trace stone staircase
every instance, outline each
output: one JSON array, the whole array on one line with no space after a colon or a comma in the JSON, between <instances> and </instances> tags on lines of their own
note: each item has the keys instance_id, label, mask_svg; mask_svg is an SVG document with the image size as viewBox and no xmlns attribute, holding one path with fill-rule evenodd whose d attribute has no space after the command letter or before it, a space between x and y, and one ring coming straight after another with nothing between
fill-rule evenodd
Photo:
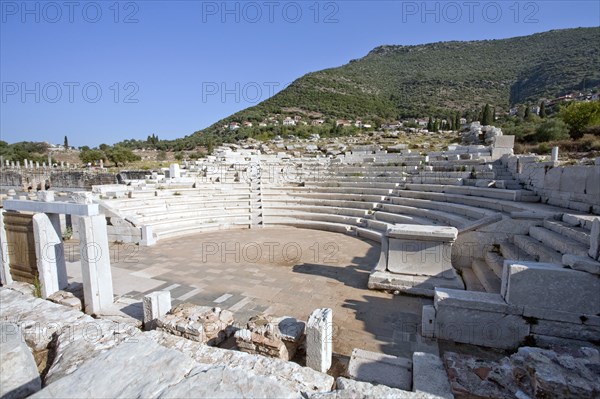
<instances>
[{"instance_id":1,"label":"stone staircase","mask_svg":"<svg viewBox=\"0 0 600 399\"><path fill-rule=\"evenodd\" d=\"M512 190L516 190L519 192L517 200L524 202L539 202L541 198L535 192L525 189L524 184L515 179L512 173L508 169L508 168L499 161L494 161L491 165L497 181L498 180L503 181L506 189Z\"/></svg>"},{"instance_id":2,"label":"stone staircase","mask_svg":"<svg viewBox=\"0 0 600 399\"><path fill-rule=\"evenodd\" d=\"M504 181L505 187L507 189L516 190L520 190L524 188L524 185L517 180L508 169L508 168L499 161L492 162L492 170L494 171L496 180L500 180Z\"/></svg>"},{"instance_id":3,"label":"stone staircase","mask_svg":"<svg viewBox=\"0 0 600 399\"><path fill-rule=\"evenodd\" d=\"M559 220L545 219L542 226L532 226L529 230L529 235L515 235L513 238L513 243L524 252L536 261L550 263L562 263L562 254L570 254L586 256L589 249L590 241L590 231L582 227L572 225L564 220Z\"/></svg>"},{"instance_id":4,"label":"stone staircase","mask_svg":"<svg viewBox=\"0 0 600 399\"><path fill-rule=\"evenodd\" d=\"M473 261L471 268L463 270L463 277L468 290L475 291L484 291L490 293L500 293L501 282L504 260L508 259L523 261L562 264L562 255L567 254L587 256L590 245L590 230L586 228L588 218L575 215L565 214L561 220L545 219L541 226L530 226L528 235L516 235L512 237L512 241L504 241L497 245L495 250L486 253L484 260L478 260Z\"/></svg>"},{"instance_id":5,"label":"stone staircase","mask_svg":"<svg viewBox=\"0 0 600 399\"><path fill-rule=\"evenodd\" d=\"M264 226L263 221L262 196L262 186L261 171L259 167L255 176L250 176L250 205L251 221L250 228L259 228Z\"/></svg>"}]
</instances>

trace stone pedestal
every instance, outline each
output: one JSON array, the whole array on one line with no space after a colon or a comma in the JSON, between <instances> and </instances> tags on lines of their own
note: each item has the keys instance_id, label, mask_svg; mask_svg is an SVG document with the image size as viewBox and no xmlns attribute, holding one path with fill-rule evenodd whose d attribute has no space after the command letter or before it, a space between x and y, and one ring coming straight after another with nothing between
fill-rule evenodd
<instances>
[{"instance_id":1,"label":"stone pedestal","mask_svg":"<svg viewBox=\"0 0 600 399\"><path fill-rule=\"evenodd\" d=\"M140 243L140 246L151 246L155 244L156 244L156 239L154 236L153 230L151 225L145 225L141 227L141 231L142 239Z\"/></svg>"},{"instance_id":2,"label":"stone pedestal","mask_svg":"<svg viewBox=\"0 0 600 399\"><path fill-rule=\"evenodd\" d=\"M112 276L110 262L110 255L108 243L106 219L104 215L90 216L78 217L77 220L80 242L81 264L84 290L85 312L89 314L96 314L110 307L113 303L113 293Z\"/></svg>"},{"instance_id":3,"label":"stone pedestal","mask_svg":"<svg viewBox=\"0 0 600 399\"><path fill-rule=\"evenodd\" d=\"M170 178L173 179L179 179L181 176L179 164L171 164L170 167Z\"/></svg>"},{"instance_id":4,"label":"stone pedestal","mask_svg":"<svg viewBox=\"0 0 600 399\"><path fill-rule=\"evenodd\" d=\"M397 290L419 295L433 296L434 287L464 289L464 284L458 276L451 263L451 248L459 233L455 227L408 225L396 225L387 231L382 243L380 261L371 274L369 281L369 288L376 289Z\"/></svg>"},{"instance_id":5,"label":"stone pedestal","mask_svg":"<svg viewBox=\"0 0 600 399\"><path fill-rule=\"evenodd\" d=\"M332 363L333 327L332 310L328 308L314 310L309 318L306 329L306 366L324 373L328 371Z\"/></svg>"},{"instance_id":6,"label":"stone pedestal","mask_svg":"<svg viewBox=\"0 0 600 399\"><path fill-rule=\"evenodd\" d=\"M155 328L156 324L156 320L165 315L171 310L171 296L170 291L155 291L143 297L144 325L144 330L151 330Z\"/></svg>"},{"instance_id":7,"label":"stone pedestal","mask_svg":"<svg viewBox=\"0 0 600 399\"><path fill-rule=\"evenodd\" d=\"M556 162L558 161L559 147L556 146L552 148L551 155L551 160L552 162Z\"/></svg>"}]
</instances>

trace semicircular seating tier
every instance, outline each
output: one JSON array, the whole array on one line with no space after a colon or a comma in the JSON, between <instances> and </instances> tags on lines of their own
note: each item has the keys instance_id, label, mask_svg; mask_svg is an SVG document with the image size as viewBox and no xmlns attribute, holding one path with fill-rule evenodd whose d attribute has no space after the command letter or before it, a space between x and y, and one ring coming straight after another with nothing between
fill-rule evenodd
<instances>
[{"instance_id":1,"label":"semicircular seating tier","mask_svg":"<svg viewBox=\"0 0 600 399\"><path fill-rule=\"evenodd\" d=\"M250 175L247 167L237 170L231 165L215 165L213 175L204 171L194 181L194 185L129 191L127 196L119 198L104 198L101 203L110 219L123 222L136 229L149 225L158 240L201 232L223 229L283 226L339 232L379 242L388 229L396 224L451 226L459 229L459 236L501 221L510 221L509 229L512 233L486 244L488 249L462 268L462 275L468 289L499 293L504 258L560 263L563 254L584 255L589 249L591 222L594 216L540 203L540 197L533 192L524 189L501 162L486 163L482 160L458 160L454 162L425 162L422 158L412 157L401 163L362 163L357 165L318 161L288 162L264 162Z\"/></svg>"}]
</instances>

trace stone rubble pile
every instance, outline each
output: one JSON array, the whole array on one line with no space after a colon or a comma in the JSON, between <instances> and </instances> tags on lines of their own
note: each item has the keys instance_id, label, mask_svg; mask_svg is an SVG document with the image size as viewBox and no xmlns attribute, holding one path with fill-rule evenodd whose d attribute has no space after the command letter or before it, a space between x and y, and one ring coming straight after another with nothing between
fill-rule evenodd
<instances>
[{"instance_id":1,"label":"stone rubble pile","mask_svg":"<svg viewBox=\"0 0 600 399\"><path fill-rule=\"evenodd\" d=\"M469 130L463 133L463 142L470 145L483 144L490 145L494 143L496 138L503 135L502 130L496 127L487 125L485 126L481 126L480 122L474 122L469 126Z\"/></svg>"},{"instance_id":2,"label":"stone rubble pile","mask_svg":"<svg viewBox=\"0 0 600 399\"><path fill-rule=\"evenodd\" d=\"M236 331L235 335L236 345L240 351L252 354L258 354L270 357L278 358L284 360L291 360L295 355L304 337L305 323L294 318L286 316L277 318L265 314L261 314L251 318L248 322L246 328Z\"/></svg>"},{"instance_id":3,"label":"stone rubble pile","mask_svg":"<svg viewBox=\"0 0 600 399\"><path fill-rule=\"evenodd\" d=\"M48 297L47 299L55 303L70 307L76 310L81 310L83 309L82 305L82 301L72 293L64 290L59 290Z\"/></svg>"},{"instance_id":4,"label":"stone rubble pile","mask_svg":"<svg viewBox=\"0 0 600 399\"><path fill-rule=\"evenodd\" d=\"M233 323L233 313L229 311L217 307L213 308L205 306L201 306L188 303L183 303L173 308L170 312L156 320L157 329L198 342L213 346L217 346L232 334L230 327Z\"/></svg>"},{"instance_id":5,"label":"stone rubble pile","mask_svg":"<svg viewBox=\"0 0 600 399\"><path fill-rule=\"evenodd\" d=\"M531 347L520 347L518 352L497 362L480 360L470 356L447 352L444 357L451 383L452 391L456 398L526 398L597 398L600 394L600 353L596 349L585 347L569 352L560 353L550 350Z\"/></svg>"}]
</instances>

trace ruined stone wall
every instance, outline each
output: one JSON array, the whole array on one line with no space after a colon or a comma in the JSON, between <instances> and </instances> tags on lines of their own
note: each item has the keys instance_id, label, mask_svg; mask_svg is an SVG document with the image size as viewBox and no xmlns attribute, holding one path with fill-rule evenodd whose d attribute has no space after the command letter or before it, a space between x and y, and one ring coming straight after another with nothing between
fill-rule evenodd
<instances>
[{"instance_id":1,"label":"ruined stone wall","mask_svg":"<svg viewBox=\"0 0 600 399\"><path fill-rule=\"evenodd\" d=\"M3 186L15 186L20 187L22 183L22 178L21 173L17 172L18 171L6 170L2 170L0 174L0 185Z\"/></svg>"},{"instance_id":2,"label":"ruined stone wall","mask_svg":"<svg viewBox=\"0 0 600 399\"><path fill-rule=\"evenodd\" d=\"M90 170L67 170L37 169L18 169L2 168L0 175L0 186L19 187L26 189L30 187L34 190L38 189L44 189L47 182L52 188L65 188L74 189L91 190L92 185L113 184L117 181L115 173L88 171Z\"/></svg>"},{"instance_id":3,"label":"ruined stone wall","mask_svg":"<svg viewBox=\"0 0 600 399\"><path fill-rule=\"evenodd\" d=\"M50 182L53 187L62 188L80 188L88 190L91 190L93 185L114 184L117 182L115 173L101 173L82 171L57 171L50 174Z\"/></svg>"},{"instance_id":4,"label":"ruined stone wall","mask_svg":"<svg viewBox=\"0 0 600 399\"><path fill-rule=\"evenodd\" d=\"M145 170L133 170L129 171L120 171L119 174L123 179L128 180L143 180L145 179L147 175L151 175L152 173L151 171Z\"/></svg>"},{"instance_id":5,"label":"ruined stone wall","mask_svg":"<svg viewBox=\"0 0 600 399\"><path fill-rule=\"evenodd\" d=\"M508 156L503 158L503 162L508 168L511 173L529 189L539 195L544 203L557 206L600 215L600 164L596 160L596 165L584 166L585 165L559 166L553 162L539 162L539 158L535 156Z\"/></svg>"}]
</instances>

